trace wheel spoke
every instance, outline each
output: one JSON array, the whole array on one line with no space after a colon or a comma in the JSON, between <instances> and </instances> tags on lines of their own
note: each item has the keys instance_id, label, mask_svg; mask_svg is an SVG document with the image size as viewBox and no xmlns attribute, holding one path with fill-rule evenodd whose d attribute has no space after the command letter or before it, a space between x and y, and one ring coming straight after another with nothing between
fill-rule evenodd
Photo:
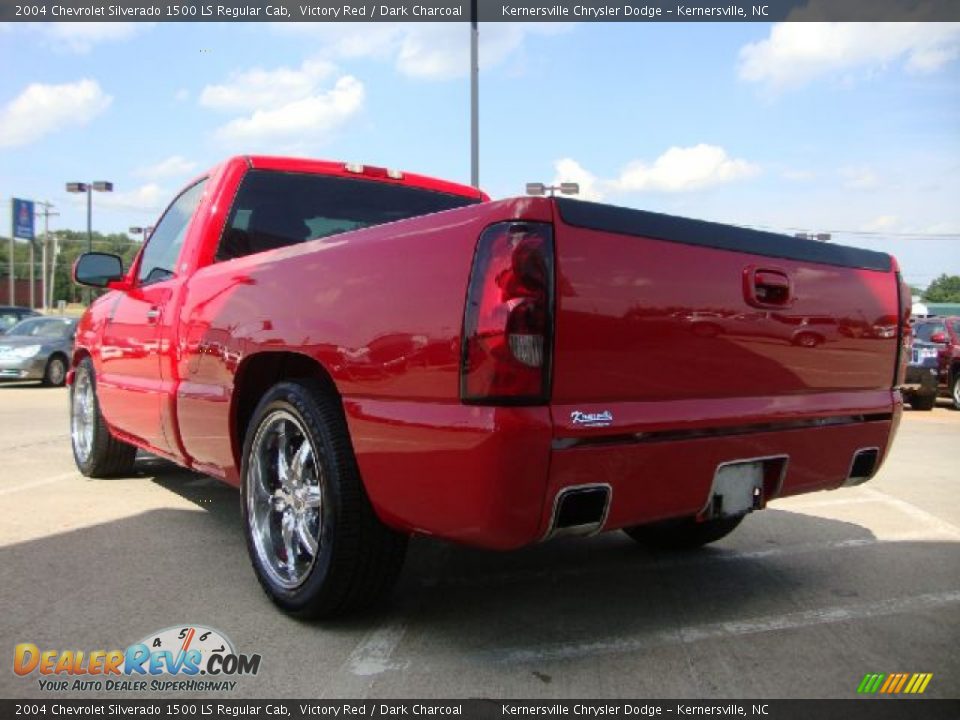
<instances>
[{"instance_id":1,"label":"wheel spoke","mask_svg":"<svg viewBox=\"0 0 960 720\"><path fill-rule=\"evenodd\" d=\"M291 578L296 578L296 551L294 539L294 519L292 514L288 513L283 516L281 524L282 541L286 556L285 560L288 573Z\"/></svg>"},{"instance_id":2,"label":"wheel spoke","mask_svg":"<svg viewBox=\"0 0 960 720\"><path fill-rule=\"evenodd\" d=\"M320 509L322 505L322 493L319 487L315 486L308 486L304 498L304 502L307 508Z\"/></svg>"},{"instance_id":3,"label":"wheel spoke","mask_svg":"<svg viewBox=\"0 0 960 720\"><path fill-rule=\"evenodd\" d=\"M285 487L289 487L290 483L290 468L288 458L289 437L288 436L287 423L284 421L280 421L276 432L277 442L277 467L278 479L281 486Z\"/></svg>"},{"instance_id":4,"label":"wheel spoke","mask_svg":"<svg viewBox=\"0 0 960 720\"><path fill-rule=\"evenodd\" d=\"M318 540L314 538L310 532L306 518L301 516L297 519L296 528L298 538L301 544L309 553L311 558L316 556L318 548Z\"/></svg>"},{"instance_id":5,"label":"wheel spoke","mask_svg":"<svg viewBox=\"0 0 960 720\"><path fill-rule=\"evenodd\" d=\"M310 442L305 438L295 454L290 466L291 484L295 487L300 486L304 484L304 474L308 463L312 456L312 452Z\"/></svg>"}]
</instances>

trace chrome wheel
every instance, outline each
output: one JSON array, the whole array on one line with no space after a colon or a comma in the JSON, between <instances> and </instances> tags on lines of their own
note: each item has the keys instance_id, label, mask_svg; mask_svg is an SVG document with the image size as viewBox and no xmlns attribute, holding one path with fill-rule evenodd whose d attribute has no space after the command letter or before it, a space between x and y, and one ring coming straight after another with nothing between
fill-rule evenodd
<instances>
[{"instance_id":1,"label":"chrome wheel","mask_svg":"<svg viewBox=\"0 0 960 720\"><path fill-rule=\"evenodd\" d=\"M93 444L96 418L96 410L93 384L88 372L82 371L77 373L72 394L71 427L71 436L74 450L78 461L84 464L89 458Z\"/></svg>"},{"instance_id":2,"label":"chrome wheel","mask_svg":"<svg viewBox=\"0 0 960 720\"><path fill-rule=\"evenodd\" d=\"M954 380L952 391L952 398L955 409L960 409L960 373Z\"/></svg>"},{"instance_id":3,"label":"chrome wheel","mask_svg":"<svg viewBox=\"0 0 960 720\"><path fill-rule=\"evenodd\" d=\"M300 419L287 410L276 410L263 419L251 445L248 461L247 520L254 547L261 565L275 583L287 589L298 587L306 580L314 566L318 554L323 525L323 479L316 452Z\"/></svg>"}]
</instances>

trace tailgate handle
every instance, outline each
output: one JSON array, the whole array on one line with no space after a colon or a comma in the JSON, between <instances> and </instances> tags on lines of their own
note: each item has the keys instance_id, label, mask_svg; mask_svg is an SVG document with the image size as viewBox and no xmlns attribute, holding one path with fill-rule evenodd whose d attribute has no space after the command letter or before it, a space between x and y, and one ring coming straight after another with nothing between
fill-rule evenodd
<instances>
[{"instance_id":1,"label":"tailgate handle","mask_svg":"<svg viewBox=\"0 0 960 720\"><path fill-rule=\"evenodd\" d=\"M744 292L746 301L750 304L757 307L783 307L789 305L793 300L793 292L792 283L786 271L775 268L765 268L749 267L744 274Z\"/></svg>"}]
</instances>

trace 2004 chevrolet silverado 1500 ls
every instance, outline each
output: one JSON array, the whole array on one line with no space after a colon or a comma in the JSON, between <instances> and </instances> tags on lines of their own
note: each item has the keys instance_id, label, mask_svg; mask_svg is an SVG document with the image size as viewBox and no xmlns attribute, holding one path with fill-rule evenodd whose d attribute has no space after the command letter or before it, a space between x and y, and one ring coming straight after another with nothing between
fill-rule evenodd
<instances>
[{"instance_id":1,"label":"2004 chevrolet silverado 1500 ls","mask_svg":"<svg viewBox=\"0 0 960 720\"><path fill-rule=\"evenodd\" d=\"M720 539L772 498L861 483L874 475L886 455L900 417L906 319L911 303L892 258L885 254L577 200L524 197L493 202L473 188L374 167L268 157L233 157L187 187L169 206L131 268L124 272L117 256L85 254L73 269L78 282L112 289L93 303L81 322L70 374L72 442L77 465L89 477L129 472L138 447L240 487L247 545L258 579L272 600L289 613L325 617L374 602L385 595L399 574L409 534L420 533L484 548L515 549L558 535L623 529L640 543L689 548ZM813 345L794 343L797 320L831 317L831 332ZM724 318L724 333L697 333L687 319L694 314ZM682 375L662 371L680 364Z\"/></svg>"}]
</instances>

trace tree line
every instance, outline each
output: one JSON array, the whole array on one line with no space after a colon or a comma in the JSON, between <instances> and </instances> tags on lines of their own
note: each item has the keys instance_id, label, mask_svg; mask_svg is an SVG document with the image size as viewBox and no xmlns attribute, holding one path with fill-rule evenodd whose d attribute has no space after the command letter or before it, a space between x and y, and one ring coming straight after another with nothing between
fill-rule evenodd
<instances>
[{"instance_id":1,"label":"tree line","mask_svg":"<svg viewBox=\"0 0 960 720\"><path fill-rule=\"evenodd\" d=\"M48 250L48 268L53 254L53 244L57 245L59 250L53 268L54 284L53 305L62 300L71 303L82 302L82 289L73 283L70 276L71 269L77 257L87 250L88 239L86 231L58 230L50 233L51 241ZM92 247L94 251L105 252L119 255L123 260L125 269L129 266L142 244L123 233L103 234L95 231L92 235ZM30 242L18 239L14 246L14 264L15 278L29 278L30 254ZM7 301L6 295L7 279L9 275L9 237L0 237L0 305ZM39 237L35 243L34 264L34 276L39 286L41 276L42 246Z\"/></svg>"}]
</instances>

